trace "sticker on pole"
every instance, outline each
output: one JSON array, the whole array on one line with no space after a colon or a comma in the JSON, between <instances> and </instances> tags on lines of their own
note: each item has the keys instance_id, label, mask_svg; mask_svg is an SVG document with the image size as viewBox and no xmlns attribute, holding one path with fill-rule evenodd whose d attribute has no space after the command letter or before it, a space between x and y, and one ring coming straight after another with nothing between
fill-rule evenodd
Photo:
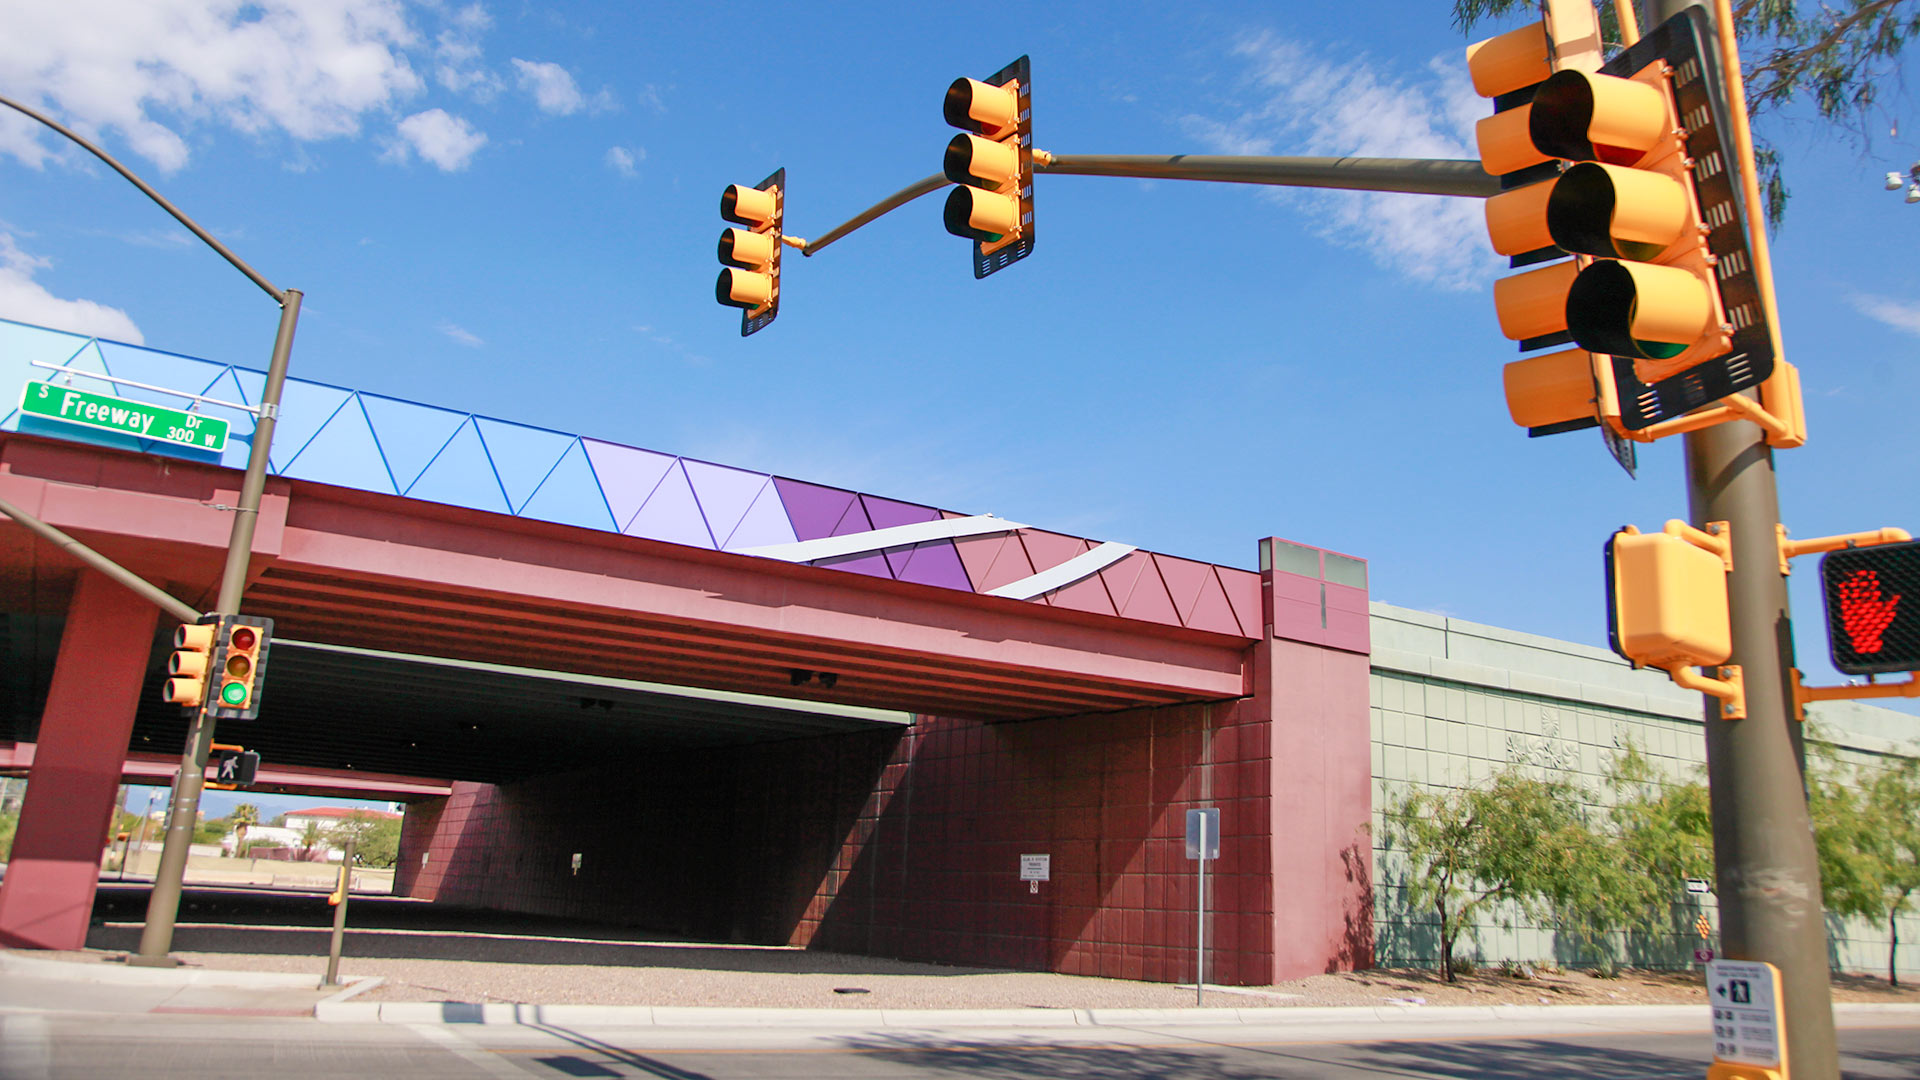
<instances>
[{"instance_id":1,"label":"sticker on pole","mask_svg":"<svg viewBox=\"0 0 1920 1080\"><path fill-rule=\"evenodd\" d=\"M1707 987L1712 1016L1715 1061L1776 1069L1783 1059L1780 978L1778 969L1768 963L1716 959L1707 964Z\"/></svg>"}]
</instances>

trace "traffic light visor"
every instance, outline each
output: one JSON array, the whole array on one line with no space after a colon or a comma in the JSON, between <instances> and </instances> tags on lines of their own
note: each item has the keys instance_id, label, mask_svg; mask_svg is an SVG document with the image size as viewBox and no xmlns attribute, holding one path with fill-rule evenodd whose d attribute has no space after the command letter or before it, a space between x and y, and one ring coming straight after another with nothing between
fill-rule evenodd
<instances>
[{"instance_id":1,"label":"traffic light visor","mask_svg":"<svg viewBox=\"0 0 1920 1080\"><path fill-rule=\"evenodd\" d=\"M945 205L944 222L947 231L954 235L987 243L995 242L1018 229L1021 207L1018 197L990 192L975 187L959 186L951 192Z\"/></svg>"},{"instance_id":2,"label":"traffic light visor","mask_svg":"<svg viewBox=\"0 0 1920 1080\"><path fill-rule=\"evenodd\" d=\"M1666 174L1583 161L1569 168L1555 183L1545 214L1547 228L1557 246L1569 251L1598 256L1640 260L1654 260L1683 235L1691 211L1687 193L1678 182Z\"/></svg>"},{"instance_id":3,"label":"traffic light visor","mask_svg":"<svg viewBox=\"0 0 1920 1080\"><path fill-rule=\"evenodd\" d=\"M1018 83L1012 83L1002 86L997 86L962 76L950 85L943 103L943 115L948 125L984 135L996 135L1014 126L1018 118Z\"/></svg>"},{"instance_id":4,"label":"traffic light visor","mask_svg":"<svg viewBox=\"0 0 1920 1080\"><path fill-rule=\"evenodd\" d=\"M1709 331L1714 309L1704 283L1693 272L1675 267L1601 259L1580 272L1566 296L1566 327L1580 346L1594 352L1656 360L1675 358Z\"/></svg>"},{"instance_id":5,"label":"traffic light visor","mask_svg":"<svg viewBox=\"0 0 1920 1080\"><path fill-rule=\"evenodd\" d=\"M954 183L1002 189L1019 178L1019 153L1015 146L970 134L954 136L945 153L943 167L945 176Z\"/></svg>"},{"instance_id":6,"label":"traffic light visor","mask_svg":"<svg viewBox=\"0 0 1920 1080\"><path fill-rule=\"evenodd\" d=\"M1533 144L1530 127L1533 106L1529 104L1502 111L1478 121L1475 129L1477 149L1484 169L1489 175L1501 176L1553 160Z\"/></svg>"},{"instance_id":7,"label":"traffic light visor","mask_svg":"<svg viewBox=\"0 0 1920 1080\"><path fill-rule=\"evenodd\" d=\"M731 228L723 231L718 242L718 258L723 264L748 269L757 269L765 266L772 260L777 242L770 234L752 232L743 229Z\"/></svg>"},{"instance_id":8,"label":"traffic light visor","mask_svg":"<svg viewBox=\"0 0 1920 1080\"><path fill-rule=\"evenodd\" d=\"M1475 93L1485 97L1497 97L1541 82L1550 75L1549 46L1544 22L1536 22L1468 46L1467 61Z\"/></svg>"},{"instance_id":9,"label":"traffic light visor","mask_svg":"<svg viewBox=\"0 0 1920 1080\"><path fill-rule=\"evenodd\" d=\"M1484 211L1489 236L1494 250L1499 254L1513 256L1555 246L1554 239L1548 228L1548 203L1560 179L1556 178L1505 191L1485 200Z\"/></svg>"},{"instance_id":10,"label":"traffic light visor","mask_svg":"<svg viewBox=\"0 0 1920 1080\"><path fill-rule=\"evenodd\" d=\"M751 227L763 225L773 220L776 210L776 197L773 191L754 188L736 184L727 187L723 192L720 208L722 219Z\"/></svg>"},{"instance_id":11,"label":"traffic light visor","mask_svg":"<svg viewBox=\"0 0 1920 1080\"><path fill-rule=\"evenodd\" d=\"M1580 271L1570 259L1533 271L1496 280L1493 287L1496 310L1502 333L1511 340L1521 341L1556 334L1568 329L1568 293Z\"/></svg>"},{"instance_id":12,"label":"traffic light visor","mask_svg":"<svg viewBox=\"0 0 1920 1080\"><path fill-rule=\"evenodd\" d=\"M194 650L204 653L211 650L215 637L215 626L210 624L184 624L176 628L173 640L174 649Z\"/></svg>"},{"instance_id":13,"label":"traffic light visor","mask_svg":"<svg viewBox=\"0 0 1920 1080\"><path fill-rule=\"evenodd\" d=\"M1511 362L1504 367L1503 380L1509 414L1517 425L1528 428L1543 428L1596 416L1595 385L1592 355L1583 350L1567 350Z\"/></svg>"},{"instance_id":14,"label":"traffic light visor","mask_svg":"<svg viewBox=\"0 0 1920 1080\"><path fill-rule=\"evenodd\" d=\"M768 304L773 299L773 281L770 275L758 273L743 269L722 269L716 282L716 298L720 304L749 310Z\"/></svg>"},{"instance_id":15,"label":"traffic light visor","mask_svg":"<svg viewBox=\"0 0 1920 1080\"><path fill-rule=\"evenodd\" d=\"M1668 130L1670 121L1666 95L1655 87L1639 81L1565 69L1548 77L1536 90L1528 123L1532 144L1548 156L1578 161L1597 160L1615 164L1632 164L1641 160Z\"/></svg>"}]
</instances>

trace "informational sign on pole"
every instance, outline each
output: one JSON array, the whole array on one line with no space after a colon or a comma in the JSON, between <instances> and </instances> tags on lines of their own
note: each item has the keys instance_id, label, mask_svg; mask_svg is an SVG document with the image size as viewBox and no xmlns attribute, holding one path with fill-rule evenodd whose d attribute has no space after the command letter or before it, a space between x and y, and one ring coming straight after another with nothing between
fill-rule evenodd
<instances>
[{"instance_id":1,"label":"informational sign on pole","mask_svg":"<svg viewBox=\"0 0 1920 1080\"><path fill-rule=\"evenodd\" d=\"M1050 854L1022 854L1019 858L1019 872L1021 880L1029 883L1031 893L1039 893L1038 883L1050 880Z\"/></svg>"},{"instance_id":2,"label":"informational sign on pole","mask_svg":"<svg viewBox=\"0 0 1920 1080\"><path fill-rule=\"evenodd\" d=\"M1186 856L1197 863L1196 916L1196 965L1195 969L1196 1005L1204 1003L1204 989L1206 934L1206 863L1219 857L1219 808L1189 809L1186 818Z\"/></svg>"},{"instance_id":3,"label":"informational sign on pole","mask_svg":"<svg viewBox=\"0 0 1920 1080\"><path fill-rule=\"evenodd\" d=\"M1716 1063L1777 1069L1785 1058L1782 1040L1784 1025L1781 1010L1780 973L1771 963L1715 959L1707 964L1707 989L1712 1016L1713 1046Z\"/></svg>"}]
</instances>

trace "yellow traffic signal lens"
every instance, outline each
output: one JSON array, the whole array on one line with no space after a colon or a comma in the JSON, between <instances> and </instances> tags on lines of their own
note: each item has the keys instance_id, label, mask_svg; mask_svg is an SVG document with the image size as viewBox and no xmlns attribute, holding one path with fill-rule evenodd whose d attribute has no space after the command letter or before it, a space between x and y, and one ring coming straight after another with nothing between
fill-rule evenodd
<instances>
[{"instance_id":1,"label":"yellow traffic signal lens","mask_svg":"<svg viewBox=\"0 0 1920 1080\"><path fill-rule=\"evenodd\" d=\"M1511 340L1521 341L1556 334L1568 329L1567 316L1568 293L1579 272L1573 261L1564 261L1537 270L1497 280L1493 288L1497 315L1502 333Z\"/></svg>"},{"instance_id":2,"label":"yellow traffic signal lens","mask_svg":"<svg viewBox=\"0 0 1920 1080\"><path fill-rule=\"evenodd\" d=\"M964 77L955 80L949 87L943 105L943 115L948 125L981 134L994 135L1014 126L1018 119L1018 83L997 86Z\"/></svg>"},{"instance_id":3,"label":"yellow traffic signal lens","mask_svg":"<svg viewBox=\"0 0 1920 1080\"><path fill-rule=\"evenodd\" d=\"M741 229L727 229L721 234L718 244L718 258L723 264L748 269L760 269L772 261L777 242L770 233L757 233Z\"/></svg>"},{"instance_id":4,"label":"yellow traffic signal lens","mask_svg":"<svg viewBox=\"0 0 1920 1080\"><path fill-rule=\"evenodd\" d=\"M951 192L946 203L943 217L946 229L954 235L991 244L1018 230L1021 210L1020 201L1016 196L1000 194L962 185Z\"/></svg>"},{"instance_id":5,"label":"yellow traffic signal lens","mask_svg":"<svg viewBox=\"0 0 1920 1080\"><path fill-rule=\"evenodd\" d=\"M1662 173L1585 162L1570 167L1554 184L1552 196L1546 207L1546 225L1556 245L1571 252L1644 261L1655 259L1683 235L1691 212L1687 192L1675 179Z\"/></svg>"},{"instance_id":6,"label":"yellow traffic signal lens","mask_svg":"<svg viewBox=\"0 0 1920 1080\"><path fill-rule=\"evenodd\" d=\"M1528 129L1534 146L1547 155L1577 161L1597 160L1617 164L1632 164L1642 159L1669 131L1669 112L1663 91L1643 82L1573 70L1555 72L1538 87L1533 100Z\"/></svg>"},{"instance_id":7,"label":"yellow traffic signal lens","mask_svg":"<svg viewBox=\"0 0 1920 1080\"><path fill-rule=\"evenodd\" d=\"M1521 427L1541 428L1593 417L1596 412L1593 354L1577 349L1527 358L1507 364L1502 375L1510 417Z\"/></svg>"},{"instance_id":8,"label":"yellow traffic signal lens","mask_svg":"<svg viewBox=\"0 0 1920 1080\"><path fill-rule=\"evenodd\" d=\"M228 677L236 679L244 679L251 673L253 666L251 659L245 655L235 654L229 656L225 664L225 672Z\"/></svg>"},{"instance_id":9,"label":"yellow traffic signal lens","mask_svg":"<svg viewBox=\"0 0 1920 1080\"><path fill-rule=\"evenodd\" d=\"M1467 60L1475 93L1485 97L1495 97L1544 81L1551 73L1548 55L1549 45L1544 22L1536 22L1469 46L1467 52Z\"/></svg>"},{"instance_id":10,"label":"yellow traffic signal lens","mask_svg":"<svg viewBox=\"0 0 1920 1080\"><path fill-rule=\"evenodd\" d=\"M945 153L943 167L945 176L954 183L1001 189L1019 180L1019 156L1017 148L1009 143L996 141L969 134L954 136Z\"/></svg>"},{"instance_id":11,"label":"yellow traffic signal lens","mask_svg":"<svg viewBox=\"0 0 1920 1080\"><path fill-rule=\"evenodd\" d=\"M716 285L716 298L720 304L751 310L769 303L773 297L773 281L772 276L739 269L725 269L720 272Z\"/></svg>"},{"instance_id":12,"label":"yellow traffic signal lens","mask_svg":"<svg viewBox=\"0 0 1920 1080\"><path fill-rule=\"evenodd\" d=\"M725 220L749 226L761 226L774 219L776 209L776 198L773 191L754 188L736 184L725 188L721 200L721 215Z\"/></svg>"},{"instance_id":13,"label":"yellow traffic signal lens","mask_svg":"<svg viewBox=\"0 0 1920 1080\"><path fill-rule=\"evenodd\" d=\"M1712 328L1713 306L1705 284L1693 272L1675 267L1602 260L1581 271L1566 295L1566 327L1580 347L1599 353L1656 360L1675 358Z\"/></svg>"}]
</instances>

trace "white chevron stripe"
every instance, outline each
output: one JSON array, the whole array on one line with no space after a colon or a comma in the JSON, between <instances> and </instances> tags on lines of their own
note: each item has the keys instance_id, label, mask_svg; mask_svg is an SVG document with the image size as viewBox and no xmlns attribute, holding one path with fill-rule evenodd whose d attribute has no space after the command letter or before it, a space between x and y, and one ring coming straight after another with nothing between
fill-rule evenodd
<instances>
[{"instance_id":1,"label":"white chevron stripe","mask_svg":"<svg viewBox=\"0 0 1920 1080\"><path fill-rule=\"evenodd\" d=\"M1025 578L989 590L988 595L1025 600L1065 587L1095 574L1137 550L1136 546L1113 542L1106 542L1063 563Z\"/></svg>"},{"instance_id":2,"label":"white chevron stripe","mask_svg":"<svg viewBox=\"0 0 1920 1080\"><path fill-rule=\"evenodd\" d=\"M798 542L733 549L733 553L744 554L793 562L810 562L822 559L873 552L935 540L995 534L1016 531L1029 526L988 515L930 521Z\"/></svg>"}]
</instances>

